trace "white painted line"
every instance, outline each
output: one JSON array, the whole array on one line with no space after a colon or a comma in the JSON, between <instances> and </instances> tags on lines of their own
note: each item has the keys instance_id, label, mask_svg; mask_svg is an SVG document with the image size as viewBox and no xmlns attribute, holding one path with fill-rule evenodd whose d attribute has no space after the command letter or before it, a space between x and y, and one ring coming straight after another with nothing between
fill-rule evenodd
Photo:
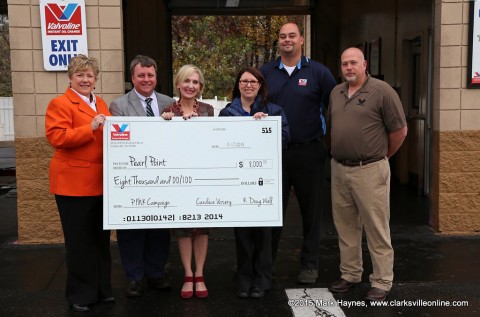
<instances>
[{"instance_id":1,"label":"white painted line","mask_svg":"<svg viewBox=\"0 0 480 317\"><path fill-rule=\"evenodd\" d=\"M346 317L342 309L340 308L332 294L327 288L305 288L301 289L285 289L286 293L289 299L288 303L292 310L294 316L297 317L310 317L308 316L317 317Z\"/></svg>"}]
</instances>

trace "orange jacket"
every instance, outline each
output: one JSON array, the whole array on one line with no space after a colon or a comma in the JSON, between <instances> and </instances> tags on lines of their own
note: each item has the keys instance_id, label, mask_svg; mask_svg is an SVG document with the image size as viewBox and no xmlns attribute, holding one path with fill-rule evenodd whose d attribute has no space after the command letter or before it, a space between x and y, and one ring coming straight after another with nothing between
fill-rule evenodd
<instances>
[{"instance_id":1,"label":"orange jacket","mask_svg":"<svg viewBox=\"0 0 480 317\"><path fill-rule=\"evenodd\" d=\"M49 103L46 113L45 124L46 138L55 149L55 153L50 163L50 193L68 196L97 196L103 194L103 127L99 127L95 132L91 127L91 122L96 115L102 113L107 116L111 115L105 102L96 95L96 101L97 113L72 90L68 87L65 94L55 98Z\"/></svg>"}]
</instances>

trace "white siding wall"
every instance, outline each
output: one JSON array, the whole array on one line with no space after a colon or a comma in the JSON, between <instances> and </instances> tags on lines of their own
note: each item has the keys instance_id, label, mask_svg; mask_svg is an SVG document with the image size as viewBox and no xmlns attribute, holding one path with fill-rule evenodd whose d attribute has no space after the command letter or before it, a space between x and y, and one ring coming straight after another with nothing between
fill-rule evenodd
<instances>
[{"instance_id":1,"label":"white siding wall","mask_svg":"<svg viewBox=\"0 0 480 317\"><path fill-rule=\"evenodd\" d=\"M13 97L0 97L0 141L14 141L14 123L13 125L14 120L13 107Z\"/></svg>"}]
</instances>

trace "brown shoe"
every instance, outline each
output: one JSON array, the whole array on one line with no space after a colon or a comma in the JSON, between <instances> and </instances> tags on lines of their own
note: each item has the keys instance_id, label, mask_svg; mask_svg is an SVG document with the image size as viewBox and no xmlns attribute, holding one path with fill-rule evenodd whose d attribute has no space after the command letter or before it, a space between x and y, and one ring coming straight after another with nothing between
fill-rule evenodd
<instances>
[{"instance_id":1,"label":"brown shoe","mask_svg":"<svg viewBox=\"0 0 480 317\"><path fill-rule=\"evenodd\" d=\"M346 280L342 278L339 279L331 284L328 288L331 292L339 293L343 293L346 292L352 287L359 284L360 283L353 283Z\"/></svg>"},{"instance_id":2,"label":"brown shoe","mask_svg":"<svg viewBox=\"0 0 480 317\"><path fill-rule=\"evenodd\" d=\"M389 293L390 292L379 288L373 287L368 291L368 292L365 298L366 300L375 301L384 301Z\"/></svg>"}]
</instances>

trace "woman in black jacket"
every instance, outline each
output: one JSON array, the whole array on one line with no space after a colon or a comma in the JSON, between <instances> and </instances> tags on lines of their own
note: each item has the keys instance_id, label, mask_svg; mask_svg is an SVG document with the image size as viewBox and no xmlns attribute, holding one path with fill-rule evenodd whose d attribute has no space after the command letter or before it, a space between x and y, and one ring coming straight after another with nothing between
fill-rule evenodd
<instances>
[{"instance_id":1,"label":"woman in black jacket","mask_svg":"<svg viewBox=\"0 0 480 317\"><path fill-rule=\"evenodd\" d=\"M265 296L265 290L271 289L272 271L272 254L271 245L272 233L270 227L243 227L241 228L234 228L235 232L238 278L238 283L237 296L244 298L248 297L259 298ZM261 72L255 68L251 67L245 67L238 73L232 95L232 102L222 109L219 116L253 116L254 119L260 119L267 116L281 116L282 120L282 143L284 149L289 140L289 132L287 120L282 108L275 104L268 102L267 97L267 89L265 80Z\"/></svg>"}]
</instances>

